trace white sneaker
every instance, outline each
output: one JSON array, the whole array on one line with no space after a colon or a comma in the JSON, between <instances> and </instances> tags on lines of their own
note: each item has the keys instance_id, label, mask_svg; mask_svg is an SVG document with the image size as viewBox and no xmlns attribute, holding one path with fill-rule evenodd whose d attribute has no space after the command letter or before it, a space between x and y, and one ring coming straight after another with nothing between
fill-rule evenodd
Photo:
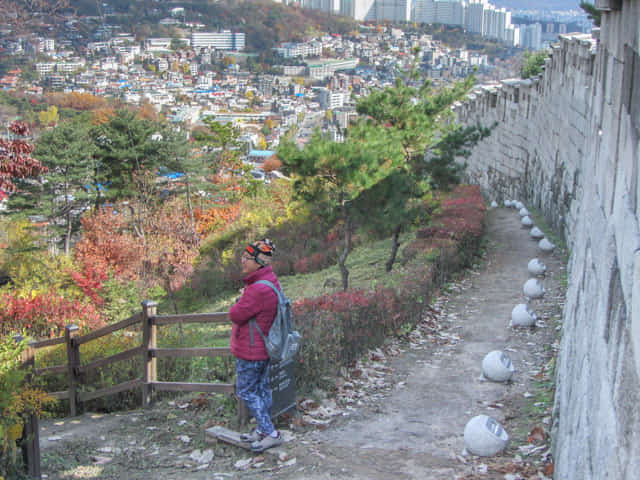
<instances>
[{"instance_id":1,"label":"white sneaker","mask_svg":"<svg viewBox=\"0 0 640 480\"><path fill-rule=\"evenodd\" d=\"M252 431L248 433L244 433L240 435L240 438L242 442L250 443L257 442L263 439L264 435L256 430L258 429L253 429Z\"/></svg>"},{"instance_id":2,"label":"white sneaker","mask_svg":"<svg viewBox=\"0 0 640 480\"><path fill-rule=\"evenodd\" d=\"M254 452L261 452L267 449L277 446L282 445L283 441L282 437L278 431L278 437L272 437L271 435L267 435L260 440L255 442L251 443L251 450Z\"/></svg>"}]
</instances>

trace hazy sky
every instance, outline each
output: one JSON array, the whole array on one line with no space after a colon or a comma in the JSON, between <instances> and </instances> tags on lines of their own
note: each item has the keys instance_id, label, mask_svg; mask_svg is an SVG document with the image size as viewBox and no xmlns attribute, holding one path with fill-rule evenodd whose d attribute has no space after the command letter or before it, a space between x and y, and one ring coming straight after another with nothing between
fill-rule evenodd
<instances>
[{"instance_id":1,"label":"hazy sky","mask_svg":"<svg viewBox=\"0 0 640 480\"><path fill-rule=\"evenodd\" d=\"M499 7L506 7L511 10L520 9L538 9L561 10L572 10L570 9L578 10L579 6L580 0L490 0L490 3ZM595 0L592 0L591 3L595 3Z\"/></svg>"}]
</instances>

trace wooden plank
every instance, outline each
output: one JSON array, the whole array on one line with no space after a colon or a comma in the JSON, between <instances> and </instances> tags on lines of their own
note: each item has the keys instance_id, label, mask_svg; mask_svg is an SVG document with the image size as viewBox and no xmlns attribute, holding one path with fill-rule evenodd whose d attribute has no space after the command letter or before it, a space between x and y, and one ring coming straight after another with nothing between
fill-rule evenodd
<instances>
[{"instance_id":1,"label":"wooden plank","mask_svg":"<svg viewBox=\"0 0 640 480\"><path fill-rule=\"evenodd\" d=\"M34 375L38 376L43 375L51 375L56 374L63 373L67 372L67 364L63 365L39 368L33 370Z\"/></svg>"},{"instance_id":2,"label":"wooden plank","mask_svg":"<svg viewBox=\"0 0 640 480\"><path fill-rule=\"evenodd\" d=\"M81 336L76 339L77 344L80 345L114 332L128 327L141 322L141 314L137 313L127 319L121 321L107 326L94 331L88 334Z\"/></svg>"},{"instance_id":3,"label":"wooden plank","mask_svg":"<svg viewBox=\"0 0 640 480\"><path fill-rule=\"evenodd\" d=\"M100 359L79 367L78 368L79 373L85 373L93 369L99 368L106 365L131 358L142 353L144 347L140 346L119 353L111 356Z\"/></svg>"},{"instance_id":4,"label":"wooden plank","mask_svg":"<svg viewBox=\"0 0 640 480\"><path fill-rule=\"evenodd\" d=\"M205 430L205 433L210 436L226 443L228 443L246 450L250 450L250 443L244 442L240 439L240 433L234 431L221 426L213 426Z\"/></svg>"},{"instance_id":5,"label":"wooden plank","mask_svg":"<svg viewBox=\"0 0 640 480\"><path fill-rule=\"evenodd\" d=\"M234 431L221 426L213 426L205 430L205 434L216 439L233 445L246 450L251 450L249 442L243 442L240 438L240 433ZM280 455L283 450L278 448L271 448L260 453L270 455L277 457Z\"/></svg>"},{"instance_id":6,"label":"wooden plank","mask_svg":"<svg viewBox=\"0 0 640 480\"><path fill-rule=\"evenodd\" d=\"M166 382L153 382L152 385L154 390L158 391L199 392L231 393L235 392L235 386L231 384L194 383Z\"/></svg>"},{"instance_id":7,"label":"wooden plank","mask_svg":"<svg viewBox=\"0 0 640 480\"><path fill-rule=\"evenodd\" d=\"M35 349L37 349L51 346L58 345L65 343L65 338L63 337L59 337L55 338L49 339L33 342L31 346Z\"/></svg>"},{"instance_id":8,"label":"wooden plank","mask_svg":"<svg viewBox=\"0 0 640 480\"><path fill-rule=\"evenodd\" d=\"M65 391L51 392L47 392L47 394L57 400L69 399L69 392L70 391L66 390Z\"/></svg>"},{"instance_id":9,"label":"wooden plank","mask_svg":"<svg viewBox=\"0 0 640 480\"><path fill-rule=\"evenodd\" d=\"M206 357L225 356L232 356L231 351L229 347L205 347L203 348L157 348L150 351L151 355L158 358L163 357L187 357L202 356Z\"/></svg>"},{"instance_id":10,"label":"wooden plank","mask_svg":"<svg viewBox=\"0 0 640 480\"><path fill-rule=\"evenodd\" d=\"M125 382L106 388L98 390L91 392L81 392L78 394L80 401L84 402L90 400L101 397L117 393L124 391L133 389L139 387L143 385L142 379L138 378L130 381Z\"/></svg>"},{"instance_id":11,"label":"wooden plank","mask_svg":"<svg viewBox=\"0 0 640 480\"><path fill-rule=\"evenodd\" d=\"M152 322L157 325L169 325L183 323L222 323L229 322L228 312L215 312L213 313L187 314L181 315L169 315L157 316L152 319Z\"/></svg>"}]
</instances>

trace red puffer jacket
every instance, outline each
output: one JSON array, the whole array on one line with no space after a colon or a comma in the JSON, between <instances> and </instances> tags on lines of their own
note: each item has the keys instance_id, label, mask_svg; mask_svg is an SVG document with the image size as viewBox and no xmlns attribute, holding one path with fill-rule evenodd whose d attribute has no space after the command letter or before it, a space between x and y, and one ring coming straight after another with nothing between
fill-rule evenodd
<instances>
[{"instance_id":1,"label":"red puffer jacket","mask_svg":"<svg viewBox=\"0 0 640 480\"><path fill-rule=\"evenodd\" d=\"M249 274L244 280L245 288L240 300L229 310L229 316L232 322L232 330L230 344L231 351L235 357L250 361L265 360L269 358L263 341L257 330L253 329L253 347L251 344L249 320L255 317L257 323L263 333L267 335L277 313L277 294L267 285L254 283L260 280L268 280L278 288L281 288L278 280L270 265Z\"/></svg>"}]
</instances>

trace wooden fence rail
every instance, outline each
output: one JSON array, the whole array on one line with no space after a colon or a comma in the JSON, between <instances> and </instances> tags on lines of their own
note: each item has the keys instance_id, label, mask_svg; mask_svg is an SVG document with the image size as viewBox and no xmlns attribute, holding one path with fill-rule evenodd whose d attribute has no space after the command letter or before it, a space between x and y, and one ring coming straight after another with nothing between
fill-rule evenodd
<instances>
[{"instance_id":1,"label":"wooden fence rail","mask_svg":"<svg viewBox=\"0 0 640 480\"><path fill-rule=\"evenodd\" d=\"M34 342L30 342L25 359L33 364L35 350L66 343L67 360L66 364L33 369L33 375L40 376L67 373L67 390L48 393L58 399L68 399L71 416L76 416L82 402L132 389L142 388L142 405L146 407L153 403L153 391L199 391L227 393L233 393L235 387L230 384L185 383L157 381L157 358L176 357L209 357L232 356L229 347L169 348L157 348L158 328L162 326L195 323L229 323L228 313L207 313L172 315L156 315L157 302L145 301L142 305L142 311L126 319L80 336L78 327L74 325L67 325L64 337ZM108 335L142 323L142 345L82 365L81 359L80 346ZM82 392L83 376L88 372L137 356L142 356L142 370L138 378L92 392Z\"/></svg>"},{"instance_id":2,"label":"wooden fence rail","mask_svg":"<svg viewBox=\"0 0 640 480\"><path fill-rule=\"evenodd\" d=\"M115 323L81 336L76 325L66 325L64 337L34 342L30 342L23 354L23 365L30 367L33 376L42 376L67 373L67 390L48 393L58 400L69 399L70 416L76 416L83 402L129 390L142 389L142 406L146 408L153 403L153 395L155 391L235 393L234 384L173 382L157 381L157 358L170 357L190 357L199 356L208 357L231 356L230 348L157 348L158 327L169 325L195 323L224 323L229 321L228 313L210 313L157 316L157 302L145 301L142 305L142 311L125 320ZM105 358L99 359L83 365L79 346L113 333L138 324L142 324L142 345ZM142 370L139 377L119 384L89 392L82 391L83 377L86 372L138 356L142 356ZM40 460L37 417L33 416L25 425L23 441L23 450L29 474L40 479ZM37 369L33 368L36 350L66 343L67 362L62 365L51 366ZM245 406L240 402L238 410L241 421L246 417Z\"/></svg>"}]
</instances>

